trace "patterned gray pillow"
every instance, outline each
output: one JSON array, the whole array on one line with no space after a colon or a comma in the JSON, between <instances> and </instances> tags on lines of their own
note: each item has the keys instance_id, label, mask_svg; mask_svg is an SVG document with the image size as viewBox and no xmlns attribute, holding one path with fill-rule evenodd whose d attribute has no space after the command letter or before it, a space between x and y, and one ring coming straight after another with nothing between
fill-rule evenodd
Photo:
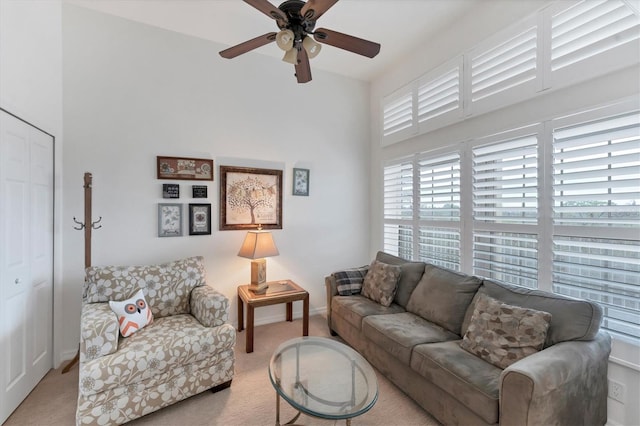
<instances>
[{"instance_id":1,"label":"patterned gray pillow","mask_svg":"<svg viewBox=\"0 0 640 426\"><path fill-rule=\"evenodd\" d=\"M390 306L393 301L397 287L398 282L401 275L401 267L396 265L390 265L374 260L371 264L367 273L364 279L362 290L362 295L372 300L377 302L386 307Z\"/></svg>"},{"instance_id":2,"label":"patterned gray pillow","mask_svg":"<svg viewBox=\"0 0 640 426\"><path fill-rule=\"evenodd\" d=\"M480 292L468 329L460 344L461 348L500 368L505 368L517 361L539 351L543 348L551 318L551 314L541 311L509 305L503 303Z\"/></svg>"},{"instance_id":3,"label":"patterned gray pillow","mask_svg":"<svg viewBox=\"0 0 640 426\"><path fill-rule=\"evenodd\" d=\"M364 279L368 271L369 265L362 266L364 267L350 269L342 271L334 272L333 275L336 281L336 285L339 296L346 296L360 294Z\"/></svg>"}]
</instances>

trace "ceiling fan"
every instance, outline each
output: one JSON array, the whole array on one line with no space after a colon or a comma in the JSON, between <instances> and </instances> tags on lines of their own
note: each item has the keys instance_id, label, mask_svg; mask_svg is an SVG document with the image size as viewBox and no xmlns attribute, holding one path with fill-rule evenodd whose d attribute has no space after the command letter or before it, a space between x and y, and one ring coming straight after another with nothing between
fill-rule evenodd
<instances>
[{"instance_id":1,"label":"ceiling fan","mask_svg":"<svg viewBox=\"0 0 640 426\"><path fill-rule=\"evenodd\" d=\"M294 64L298 83L306 83L312 80L309 59L317 56L322 46L315 41L336 47L371 58L375 57L380 52L380 44L324 28L319 28L314 31L316 21L339 0L287 0L280 4L277 8L267 0L243 0L247 3L276 21L280 31L267 33L219 52L222 57L230 59L275 41L285 54L282 60Z\"/></svg>"}]
</instances>

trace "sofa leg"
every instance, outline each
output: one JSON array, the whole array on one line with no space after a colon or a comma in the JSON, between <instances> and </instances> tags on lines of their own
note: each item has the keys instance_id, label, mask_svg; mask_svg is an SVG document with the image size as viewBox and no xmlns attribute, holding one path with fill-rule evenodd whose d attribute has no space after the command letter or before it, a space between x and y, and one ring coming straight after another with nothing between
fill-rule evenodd
<instances>
[{"instance_id":1,"label":"sofa leg","mask_svg":"<svg viewBox=\"0 0 640 426\"><path fill-rule=\"evenodd\" d=\"M232 380L230 380L228 381L213 387L209 390L213 393L229 388L231 386Z\"/></svg>"}]
</instances>

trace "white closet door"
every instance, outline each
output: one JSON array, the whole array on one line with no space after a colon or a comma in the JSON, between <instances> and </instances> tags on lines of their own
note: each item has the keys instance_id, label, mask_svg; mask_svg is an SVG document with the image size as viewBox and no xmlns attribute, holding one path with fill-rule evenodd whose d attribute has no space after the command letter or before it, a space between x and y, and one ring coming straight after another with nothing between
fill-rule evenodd
<instances>
[{"instance_id":1,"label":"white closet door","mask_svg":"<svg viewBox=\"0 0 640 426\"><path fill-rule=\"evenodd\" d=\"M5 112L0 110L0 327L0 423L4 421L37 384L52 366L53 222L53 141L51 136L44 133Z\"/></svg>"}]
</instances>

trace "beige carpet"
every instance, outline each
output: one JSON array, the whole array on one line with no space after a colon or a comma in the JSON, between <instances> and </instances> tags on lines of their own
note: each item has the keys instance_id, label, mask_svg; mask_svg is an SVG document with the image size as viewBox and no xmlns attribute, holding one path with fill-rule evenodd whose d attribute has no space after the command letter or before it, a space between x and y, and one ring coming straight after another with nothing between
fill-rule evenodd
<instances>
[{"instance_id":1,"label":"beige carpet","mask_svg":"<svg viewBox=\"0 0 640 426\"><path fill-rule=\"evenodd\" d=\"M245 332L238 333L236 349L236 373L231 388L217 393L205 392L134 421L129 425L174 425L184 426L207 425L273 425L275 421L275 393L268 376L267 366L272 353L281 342L301 335L301 319L292 323L282 322L255 327L254 353L246 354L244 344ZM62 375L60 369L50 371L28 397L6 421L5 426L23 425L62 426L75 424L75 409L77 394L78 369L76 364L69 373ZM439 425L436 421L379 373L379 398L375 406L368 412L352 421L352 425ZM310 336L329 336L325 317L318 315L310 318ZM317 419L302 415L296 422L306 425L332 425L345 423ZM286 422L294 416L295 411L283 401L281 422Z\"/></svg>"}]
</instances>

